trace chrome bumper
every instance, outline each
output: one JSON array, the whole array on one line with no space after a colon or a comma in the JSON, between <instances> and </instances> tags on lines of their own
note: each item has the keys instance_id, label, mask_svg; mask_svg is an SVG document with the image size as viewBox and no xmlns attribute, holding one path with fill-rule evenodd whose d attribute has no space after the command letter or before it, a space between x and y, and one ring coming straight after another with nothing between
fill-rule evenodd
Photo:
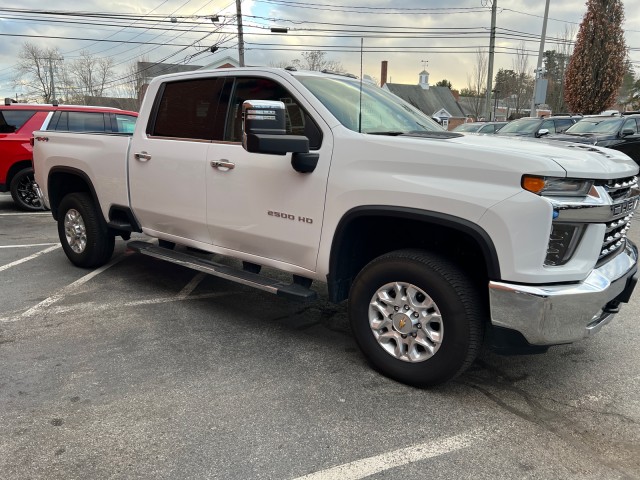
<instances>
[{"instance_id":1,"label":"chrome bumper","mask_svg":"<svg viewBox=\"0 0 640 480\"><path fill-rule=\"evenodd\" d=\"M550 345L568 343L581 339L595 333L613 318L617 310L614 300L626 302L631 294L637 280L638 251L634 244L627 240L625 249L613 259L596 269L582 283L567 285L522 285L497 282L489 282L491 317L492 325L506 328L520 332L531 345Z\"/></svg>"}]
</instances>

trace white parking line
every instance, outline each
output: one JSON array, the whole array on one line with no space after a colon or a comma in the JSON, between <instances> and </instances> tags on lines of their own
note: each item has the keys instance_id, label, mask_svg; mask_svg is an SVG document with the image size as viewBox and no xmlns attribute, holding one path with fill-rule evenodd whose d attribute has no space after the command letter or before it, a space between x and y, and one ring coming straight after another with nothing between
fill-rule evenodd
<instances>
[{"instance_id":1,"label":"white parking line","mask_svg":"<svg viewBox=\"0 0 640 480\"><path fill-rule=\"evenodd\" d=\"M439 456L469 447L477 440L485 439L491 434L486 430L479 430L468 433L460 434L437 441L419 444L348 463L299 477L293 480L358 480L380 472L415 462Z\"/></svg>"},{"instance_id":2,"label":"white parking line","mask_svg":"<svg viewBox=\"0 0 640 480\"><path fill-rule=\"evenodd\" d=\"M43 215L51 215L51 212L25 212L23 213L0 213L0 216L24 216Z\"/></svg>"},{"instance_id":3,"label":"white parking line","mask_svg":"<svg viewBox=\"0 0 640 480\"><path fill-rule=\"evenodd\" d=\"M186 299L193 291L198 285L207 275L206 273L200 272L181 290L177 296L178 299Z\"/></svg>"},{"instance_id":4,"label":"white parking line","mask_svg":"<svg viewBox=\"0 0 640 480\"><path fill-rule=\"evenodd\" d=\"M62 246L59 244L55 244L55 245L26 257L8 264L0 266L0 272L1 272L15 266L31 260L37 257L50 252Z\"/></svg>"},{"instance_id":5,"label":"white parking line","mask_svg":"<svg viewBox=\"0 0 640 480\"><path fill-rule=\"evenodd\" d=\"M124 259L125 255L120 255L119 257L115 257L107 264L91 272L72 283L64 287L53 295L16 317L11 318L0 318L0 323L10 323L25 319L36 315L51 305L57 302L93 278Z\"/></svg>"},{"instance_id":6,"label":"white parking line","mask_svg":"<svg viewBox=\"0 0 640 480\"><path fill-rule=\"evenodd\" d=\"M8 245L0 246L0 249L21 248L25 248L43 246L60 245L56 243L41 243L39 244L33 244L13 245Z\"/></svg>"}]
</instances>

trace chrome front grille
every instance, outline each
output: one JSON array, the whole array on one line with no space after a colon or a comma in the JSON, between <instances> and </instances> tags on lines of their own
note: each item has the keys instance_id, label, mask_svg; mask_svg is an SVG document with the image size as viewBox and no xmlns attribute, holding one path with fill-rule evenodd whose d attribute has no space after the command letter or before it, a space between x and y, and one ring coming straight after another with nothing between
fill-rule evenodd
<instances>
[{"instance_id":1,"label":"chrome front grille","mask_svg":"<svg viewBox=\"0 0 640 480\"><path fill-rule=\"evenodd\" d=\"M605 182L602 185L611 198L613 202L611 209L612 215L612 219L606 223L606 229L601 250L599 257L599 263L619 252L624 247L626 240L626 235L631 226L631 220L638 205L638 178L634 176Z\"/></svg>"},{"instance_id":2,"label":"chrome front grille","mask_svg":"<svg viewBox=\"0 0 640 480\"><path fill-rule=\"evenodd\" d=\"M601 182L597 182L596 185L602 185L614 202L621 199L628 198L633 195L632 194L633 189L638 187L638 177L635 176Z\"/></svg>"}]
</instances>

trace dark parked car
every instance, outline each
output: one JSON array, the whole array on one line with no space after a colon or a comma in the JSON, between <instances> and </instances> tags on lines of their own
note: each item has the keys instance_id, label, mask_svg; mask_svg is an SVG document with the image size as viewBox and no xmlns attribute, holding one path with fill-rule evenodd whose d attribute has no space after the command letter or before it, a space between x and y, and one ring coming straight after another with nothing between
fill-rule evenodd
<instances>
[{"instance_id":1,"label":"dark parked car","mask_svg":"<svg viewBox=\"0 0 640 480\"><path fill-rule=\"evenodd\" d=\"M532 137L537 138L550 134L562 133L583 117L578 116L553 116L549 117L527 117L511 121L497 132L496 135L505 136Z\"/></svg>"},{"instance_id":2,"label":"dark parked car","mask_svg":"<svg viewBox=\"0 0 640 480\"><path fill-rule=\"evenodd\" d=\"M489 134L494 134L504 126L508 122L472 122L462 124L454 128L453 131L458 132L474 133Z\"/></svg>"},{"instance_id":3,"label":"dark parked car","mask_svg":"<svg viewBox=\"0 0 640 480\"><path fill-rule=\"evenodd\" d=\"M633 114L613 117L609 116L586 117L574 125L561 135L547 136L551 140L565 141L595 145L614 149L625 153L640 165L640 114Z\"/></svg>"}]
</instances>

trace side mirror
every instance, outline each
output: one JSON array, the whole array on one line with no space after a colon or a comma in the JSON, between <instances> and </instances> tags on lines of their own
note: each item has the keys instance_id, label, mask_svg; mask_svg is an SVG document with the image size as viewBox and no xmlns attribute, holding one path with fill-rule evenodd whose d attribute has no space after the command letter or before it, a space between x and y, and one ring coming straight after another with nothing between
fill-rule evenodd
<instances>
[{"instance_id":1,"label":"side mirror","mask_svg":"<svg viewBox=\"0 0 640 480\"><path fill-rule=\"evenodd\" d=\"M625 137L628 136L633 135L636 133L634 129L630 128L624 128L621 133L621 137Z\"/></svg>"},{"instance_id":2,"label":"side mirror","mask_svg":"<svg viewBox=\"0 0 640 480\"><path fill-rule=\"evenodd\" d=\"M541 129L536 133L536 137L539 138L550 133L549 130L545 128L546 129Z\"/></svg>"},{"instance_id":3,"label":"side mirror","mask_svg":"<svg viewBox=\"0 0 640 480\"><path fill-rule=\"evenodd\" d=\"M242 109L243 115L243 127L242 144L244 149L249 152L254 153L281 155L292 153L291 163L293 168L300 173L311 173L316 168L320 155L316 153L309 153L309 140L306 136L286 134L286 108L284 103L280 101L248 100L243 103Z\"/></svg>"},{"instance_id":4,"label":"side mirror","mask_svg":"<svg viewBox=\"0 0 640 480\"><path fill-rule=\"evenodd\" d=\"M282 155L295 152L308 153L309 149L309 142L306 136L286 135L286 112L284 103L279 101L246 100L243 104L243 126L242 145L248 152L257 153Z\"/></svg>"}]
</instances>

